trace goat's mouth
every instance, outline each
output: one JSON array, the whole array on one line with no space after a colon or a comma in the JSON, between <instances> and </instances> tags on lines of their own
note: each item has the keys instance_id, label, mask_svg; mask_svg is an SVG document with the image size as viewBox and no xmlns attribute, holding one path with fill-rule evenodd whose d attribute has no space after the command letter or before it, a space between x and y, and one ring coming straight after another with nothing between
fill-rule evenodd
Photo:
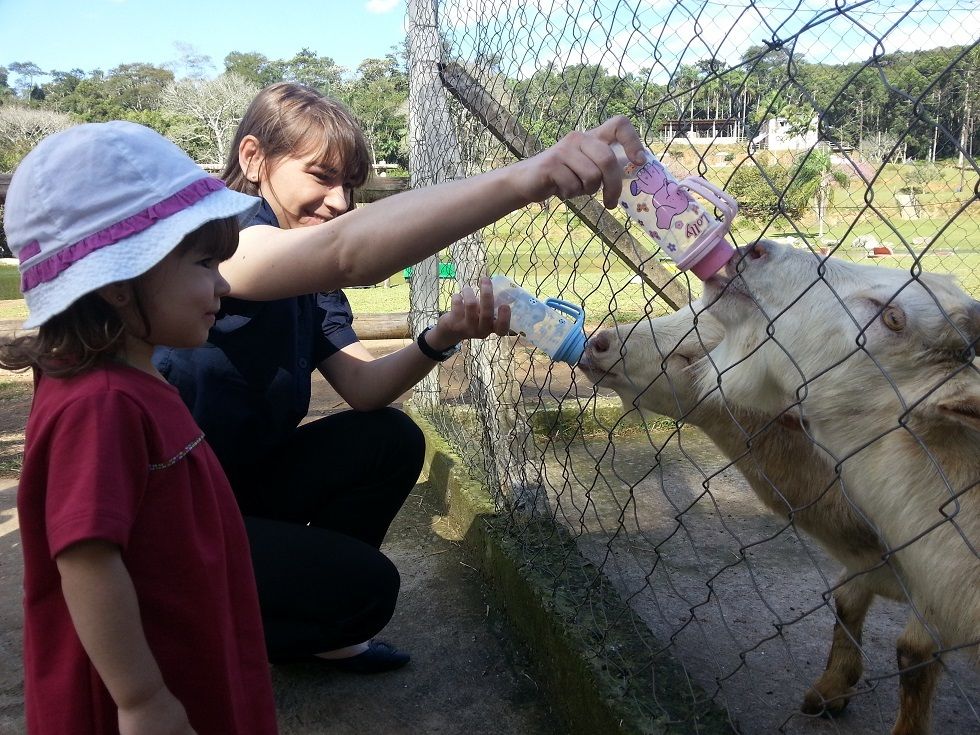
<instances>
[{"instance_id":1,"label":"goat's mouth","mask_svg":"<svg viewBox=\"0 0 980 735\"><path fill-rule=\"evenodd\" d=\"M731 299L756 303L756 300L747 287L746 283L739 274L726 275L723 271L704 282L704 299L708 306L714 303Z\"/></svg>"},{"instance_id":2,"label":"goat's mouth","mask_svg":"<svg viewBox=\"0 0 980 735\"><path fill-rule=\"evenodd\" d=\"M576 366L581 369L593 383L599 383L601 380L609 378L616 378L617 374L613 370L599 366L591 360L588 352L586 352Z\"/></svg>"}]
</instances>

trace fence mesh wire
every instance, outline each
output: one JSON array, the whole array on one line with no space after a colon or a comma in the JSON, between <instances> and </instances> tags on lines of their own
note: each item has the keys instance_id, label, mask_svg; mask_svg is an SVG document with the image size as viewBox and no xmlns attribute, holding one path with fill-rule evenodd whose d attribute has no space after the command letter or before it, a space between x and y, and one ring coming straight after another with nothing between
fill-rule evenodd
<instances>
[{"instance_id":1,"label":"fence mesh wire","mask_svg":"<svg viewBox=\"0 0 980 735\"><path fill-rule=\"evenodd\" d=\"M721 0L662 2L488 2L416 0L409 5L413 185L422 185L505 165L617 113L631 118L653 152L675 176L700 175L737 197L742 211L731 237L741 246L765 237L811 253L810 281L785 296L786 308L759 321L759 349L777 346L810 392L750 422L723 390L739 365L721 370L722 416L705 428L704 408L670 382L671 366L685 366L719 341L694 324L693 313L703 312L702 283L673 267L655 245L618 213L603 216L595 203L553 201L524 208L443 254L456 278L441 277L437 259L420 265L412 282L412 319L419 328L463 285L482 273L505 273L529 291L585 305L587 334L617 327L627 344L613 343L623 373L635 335L661 335L631 376L635 391L623 405L614 390L514 337L473 343L416 394L419 405L491 493L513 539L540 554L540 571L593 629L613 630L600 597L615 588L647 635L644 651L619 651L600 635L595 650L643 679L624 689L654 722L677 714L658 698L653 662L667 652L726 714L727 726L736 732L889 732L900 708L907 724L926 720L931 699L935 732L975 733L980 725L976 662L980 525L976 427L955 434L962 453L955 477L929 453L956 432L930 434L909 416L958 381L976 391L977 304L963 317L938 295L931 302L943 315L932 331L951 328L962 342L942 377L918 396L905 395L904 377L866 345L871 321L852 310L843 288L818 265L824 257L881 269L861 272L870 284L894 284L870 318L894 329L899 295L935 288L923 273L951 274L974 300L980 293L980 178L973 152L980 72L979 11L969 0L900 3ZM914 542L889 536L861 494L875 457L899 430L912 438L908 456L936 467L930 481L895 466L894 492L911 497L932 480L947 488L951 503L938 530L956 528L936 543L946 566L958 566L947 592L965 610L958 636L940 636L916 591ZM849 315L856 326L856 349L828 368L838 386L861 356L878 367L853 415L899 401L861 451L833 456L824 476L791 476L827 445L805 423L806 411L826 394L828 380L809 373L799 340L784 338L791 312L819 291L816 308ZM803 696L823 672L833 638L835 655L849 655L843 682ZM594 572L574 564L571 552L538 551L542 535L566 537ZM658 378L668 382L667 409L640 411ZM756 458L768 440L784 453L783 474ZM831 520L815 531L802 514L813 506ZM718 435L726 421L738 421L734 448ZM799 505L799 486L809 486L809 504ZM658 331L688 319L680 334ZM930 676L941 672L933 697Z\"/></svg>"}]
</instances>

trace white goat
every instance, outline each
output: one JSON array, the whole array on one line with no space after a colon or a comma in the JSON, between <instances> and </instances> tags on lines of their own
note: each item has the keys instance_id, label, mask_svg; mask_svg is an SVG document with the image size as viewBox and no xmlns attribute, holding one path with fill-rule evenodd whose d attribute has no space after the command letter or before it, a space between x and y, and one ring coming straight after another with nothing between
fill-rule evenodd
<instances>
[{"instance_id":1,"label":"white goat","mask_svg":"<svg viewBox=\"0 0 980 735\"><path fill-rule=\"evenodd\" d=\"M898 643L902 712L892 732L896 735L928 732L931 700L944 651L960 648L980 660L980 403L980 372L974 357L980 330L980 304L961 291L950 277L860 265L833 258L825 259L769 241L759 241L736 254L723 272L705 283L705 300L726 329L724 339L709 355L721 376L720 389L728 401L776 415L792 406L802 414L814 439L841 468L841 489L876 529L885 547L885 560L899 577L914 612ZM702 378L704 392L717 391L717 375Z\"/></svg>"},{"instance_id":2,"label":"white goat","mask_svg":"<svg viewBox=\"0 0 980 735\"><path fill-rule=\"evenodd\" d=\"M699 395L702 376L716 373L704 354L718 346L725 334L722 325L708 313L699 312L695 326L696 305L663 317L603 330L591 338L580 366L595 383L615 390L627 408L636 407L698 426L741 471L758 497L771 511L813 537L846 568L833 592L837 616L832 643L824 673L805 695L801 709L807 713L838 713L845 707L863 670L860 643L864 618L876 594L899 600L907 599L895 575L880 563L884 550L875 533L840 491L838 477L828 457L806 436L795 412L772 416L757 411L727 406L717 393L703 398Z\"/></svg>"}]
</instances>

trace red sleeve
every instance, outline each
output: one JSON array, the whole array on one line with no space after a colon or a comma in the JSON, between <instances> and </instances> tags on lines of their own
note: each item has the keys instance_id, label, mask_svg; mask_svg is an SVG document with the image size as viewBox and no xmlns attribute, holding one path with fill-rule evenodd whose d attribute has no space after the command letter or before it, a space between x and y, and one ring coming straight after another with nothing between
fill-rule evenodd
<instances>
[{"instance_id":1,"label":"red sleeve","mask_svg":"<svg viewBox=\"0 0 980 735\"><path fill-rule=\"evenodd\" d=\"M133 401L121 393L110 391L73 401L59 413L50 431L49 458L46 488L45 511L49 548L52 559L71 544L84 540L99 539L114 543L125 549L136 514L148 481L149 457L142 411Z\"/></svg>"}]
</instances>

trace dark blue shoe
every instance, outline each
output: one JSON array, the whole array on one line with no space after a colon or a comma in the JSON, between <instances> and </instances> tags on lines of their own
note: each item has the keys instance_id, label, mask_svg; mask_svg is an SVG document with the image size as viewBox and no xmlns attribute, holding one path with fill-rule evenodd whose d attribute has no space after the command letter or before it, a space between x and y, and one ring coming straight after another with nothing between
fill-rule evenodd
<instances>
[{"instance_id":1,"label":"dark blue shoe","mask_svg":"<svg viewBox=\"0 0 980 735\"><path fill-rule=\"evenodd\" d=\"M368 650L349 658L331 659L319 658L319 660L329 664L332 668L350 673L367 674L379 673L394 670L402 667L410 661L411 657L408 653L398 651L393 645L381 640L373 639L368 642Z\"/></svg>"}]
</instances>

